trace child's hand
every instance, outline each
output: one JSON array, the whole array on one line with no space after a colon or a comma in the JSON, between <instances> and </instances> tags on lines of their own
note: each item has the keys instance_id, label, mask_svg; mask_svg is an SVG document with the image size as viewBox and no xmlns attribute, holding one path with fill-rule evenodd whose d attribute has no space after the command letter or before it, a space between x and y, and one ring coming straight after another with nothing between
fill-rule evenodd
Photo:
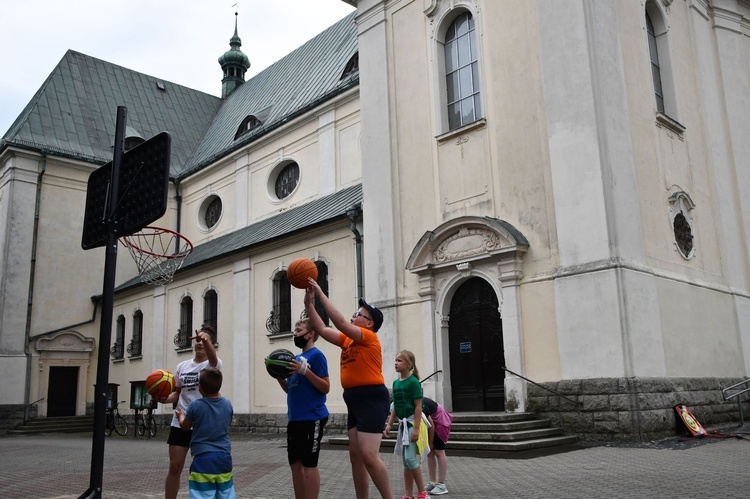
<instances>
[{"instance_id":1,"label":"child's hand","mask_svg":"<svg viewBox=\"0 0 750 499\"><path fill-rule=\"evenodd\" d=\"M310 277L308 277L308 283L311 287L307 289L312 289L314 293L318 293L322 291L317 281Z\"/></svg>"},{"instance_id":2,"label":"child's hand","mask_svg":"<svg viewBox=\"0 0 750 499\"><path fill-rule=\"evenodd\" d=\"M384 430L384 433L385 437L390 438L390 435L391 431L390 425L387 425Z\"/></svg>"},{"instance_id":3,"label":"child's hand","mask_svg":"<svg viewBox=\"0 0 750 499\"><path fill-rule=\"evenodd\" d=\"M416 426L414 426L412 430L411 436L411 440L412 442L416 442L418 440L419 436L419 428Z\"/></svg>"},{"instance_id":4,"label":"child's hand","mask_svg":"<svg viewBox=\"0 0 750 499\"><path fill-rule=\"evenodd\" d=\"M187 339L193 340L197 343L207 342L210 341L210 337L207 333L200 331L196 330L195 335Z\"/></svg>"}]
</instances>

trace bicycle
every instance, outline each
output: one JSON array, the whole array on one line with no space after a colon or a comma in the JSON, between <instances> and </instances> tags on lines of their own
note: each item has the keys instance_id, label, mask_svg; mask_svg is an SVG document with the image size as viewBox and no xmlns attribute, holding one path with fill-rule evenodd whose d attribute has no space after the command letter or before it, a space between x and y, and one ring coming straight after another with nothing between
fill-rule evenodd
<instances>
[{"instance_id":1,"label":"bicycle","mask_svg":"<svg viewBox=\"0 0 750 499\"><path fill-rule=\"evenodd\" d=\"M143 411L135 410L135 423L138 435L142 436L147 433L149 438L153 438L156 437L157 431L157 424L155 419L153 416L153 409L149 407L146 411L146 415L144 417Z\"/></svg>"},{"instance_id":2,"label":"bicycle","mask_svg":"<svg viewBox=\"0 0 750 499\"><path fill-rule=\"evenodd\" d=\"M113 429L118 434L122 436L126 435L128 430L128 426L124 417L119 413L118 409L119 403L125 403L125 401L121 401L115 405L115 407L106 411L106 427L105 432L107 436L111 436Z\"/></svg>"}]
</instances>

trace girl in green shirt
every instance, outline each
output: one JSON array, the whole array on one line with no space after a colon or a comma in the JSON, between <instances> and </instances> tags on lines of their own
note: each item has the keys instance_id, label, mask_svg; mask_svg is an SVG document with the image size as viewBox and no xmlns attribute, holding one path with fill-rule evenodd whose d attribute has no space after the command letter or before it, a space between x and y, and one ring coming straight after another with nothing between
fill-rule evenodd
<instances>
[{"instance_id":1,"label":"girl in green shirt","mask_svg":"<svg viewBox=\"0 0 750 499\"><path fill-rule=\"evenodd\" d=\"M422 415L422 390L414 354L407 350L402 350L395 357L395 369L399 374L399 378L393 382L393 406L385 428L385 436L390 438L390 428L397 417L399 421L399 427L396 445L394 452L401 452L404 468L404 479L405 491L402 499L411 499L412 488L415 483L419 492L418 499L429 499L429 495L426 491L421 466L421 454L426 443L426 427Z\"/></svg>"}]
</instances>

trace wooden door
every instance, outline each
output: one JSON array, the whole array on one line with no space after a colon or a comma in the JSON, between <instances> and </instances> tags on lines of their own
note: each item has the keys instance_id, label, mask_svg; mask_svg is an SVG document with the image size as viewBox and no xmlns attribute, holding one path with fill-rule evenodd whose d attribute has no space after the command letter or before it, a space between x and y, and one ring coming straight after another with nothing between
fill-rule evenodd
<instances>
[{"instance_id":1,"label":"wooden door","mask_svg":"<svg viewBox=\"0 0 750 499\"><path fill-rule=\"evenodd\" d=\"M72 367L50 366L47 400L47 417L75 416L79 367Z\"/></svg>"},{"instance_id":2,"label":"wooden door","mask_svg":"<svg viewBox=\"0 0 750 499\"><path fill-rule=\"evenodd\" d=\"M460 286L453 298L451 305L449 324L449 346L453 408L454 412L471 411L504 411L504 381L505 373L501 366L505 366L502 330L502 321L498 308L498 299L492 287L481 278L472 278Z\"/></svg>"}]
</instances>

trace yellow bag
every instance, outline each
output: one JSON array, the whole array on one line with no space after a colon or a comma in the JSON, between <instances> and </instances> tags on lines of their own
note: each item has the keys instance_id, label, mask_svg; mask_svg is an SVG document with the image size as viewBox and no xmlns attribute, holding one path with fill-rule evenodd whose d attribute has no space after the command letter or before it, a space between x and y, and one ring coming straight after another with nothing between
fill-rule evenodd
<instances>
[{"instance_id":1,"label":"yellow bag","mask_svg":"<svg viewBox=\"0 0 750 499\"><path fill-rule=\"evenodd\" d=\"M430 453L428 428L430 425L423 413L422 418L422 424L420 424L419 435L417 442L417 449L420 456Z\"/></svg>"}]
</instances>

